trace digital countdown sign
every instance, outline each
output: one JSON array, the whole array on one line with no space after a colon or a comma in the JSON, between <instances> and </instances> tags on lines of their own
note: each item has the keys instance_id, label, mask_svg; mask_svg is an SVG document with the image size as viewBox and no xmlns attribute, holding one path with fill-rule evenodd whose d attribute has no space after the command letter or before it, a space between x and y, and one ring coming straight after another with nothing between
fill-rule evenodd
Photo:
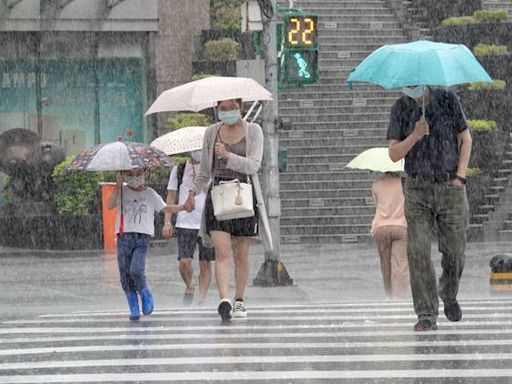
<instances>
[{"instance_id":1,"label":"digital countdown sign","mask_svg":"<svg viewBox=\"0 0 512 384\"><path fill-rule=\"evenodd\" d=\"M298 48L314 48L317 44L317 17L309 15L306 16L299 15L295 16L288 16L285 31L285 45L289 47Z\"/></svg>"}]
</instances>

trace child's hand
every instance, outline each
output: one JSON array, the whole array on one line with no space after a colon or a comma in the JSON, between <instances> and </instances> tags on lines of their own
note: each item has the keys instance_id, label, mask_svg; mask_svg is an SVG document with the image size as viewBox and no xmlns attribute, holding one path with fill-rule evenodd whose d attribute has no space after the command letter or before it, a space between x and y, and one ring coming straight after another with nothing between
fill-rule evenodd
<instances>
[{"instance_id":1,"label":"child's hand","mask_svg":"<svg viewBox=\"0 0 512 384\"><path fill-rule=\"evenodd\" d=\"M116 175L116 179L117 187L120 188L121 188L124 181L124 177L122 173L120 172Z\"/></svg>"}]
</instances>

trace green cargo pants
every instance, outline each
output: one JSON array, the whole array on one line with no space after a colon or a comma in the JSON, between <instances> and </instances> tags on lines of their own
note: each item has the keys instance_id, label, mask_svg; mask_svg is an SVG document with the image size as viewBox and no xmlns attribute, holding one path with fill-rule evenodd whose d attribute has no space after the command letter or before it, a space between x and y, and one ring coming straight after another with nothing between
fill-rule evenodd
<instances>
[{"instance_id":1,"label":"green cargo pants","mask_svg":"<svg viewBox=\"0 0 512 384\"><path fill-rule=\"evenodd\" d=\"M464 266L467 231L469 227L469 209L465 187L457 187L452 185L451 181L436 183L420 179L406 178L405 183L405 214L407 222L408 244L407 249L414 309L419 319L428 319L435 322L438 316L438 294L445 303L456 299L460 279ZM431 259L431 239L434 222L438 226L438 248L442 256L441 262L442 274L439 280L439 293L436 284L436 278L434 266Z\"/></svg>"}]
</instances>

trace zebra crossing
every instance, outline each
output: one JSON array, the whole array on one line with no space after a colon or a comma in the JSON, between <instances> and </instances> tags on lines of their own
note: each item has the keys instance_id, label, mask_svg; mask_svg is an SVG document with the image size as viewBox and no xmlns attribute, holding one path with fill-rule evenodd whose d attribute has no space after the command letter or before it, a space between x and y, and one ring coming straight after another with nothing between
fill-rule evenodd
<instances>
[{"instance_id":1,"label":"zebra crossing","mask_svg":"<svg viewBox=\"0 0 512 384\"><path fill-rule=\"evenodd\" d=\"M460 323L450 323L441 315L438 321L439 331L424 333L412 332L416 319L410 302L358 302L318 303L299 305L249 306L249 318L222 325L214 308L183 309L177 308L162 309L138 322L128 322L127 311L91 312L77 312L66 314L49 314L29 319L0 321L0 383L138 383L142 382L311 383L329 382L366 383L508 383L512 375L512 298L462 300L463 318Z\"/></svg>"}]
</instances>

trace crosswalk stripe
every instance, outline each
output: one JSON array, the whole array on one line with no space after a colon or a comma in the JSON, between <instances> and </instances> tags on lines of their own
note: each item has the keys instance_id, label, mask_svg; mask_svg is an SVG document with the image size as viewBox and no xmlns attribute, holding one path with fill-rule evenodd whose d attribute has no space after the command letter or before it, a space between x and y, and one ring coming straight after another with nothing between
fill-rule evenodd
<instances>
[{"instance_id":1,"label":"crosswalk stripe","mask_svg":"<svg viewBox=\"0 0 512 384\"><path fill-rule=\"evenodd\" d=\"M12 338L0 340L0 345L4 344L21 343L38 343L53 342L76 341L127 340L163 340L186 339L227 339L276 338L321 338L344 337L350 338L371 336L376 337L409 336L416 334L410 331L383 331L347 332L343 331L335 332L314 332L284 333L255 333L251 334L243 333L215 334L204 333L138 334L128 334L101 336L97 335L93 336L44 337L20 338ZM512 329L507 330L501 329L487 329L467 330L457 329L436 331L435 335L497 335L502 336L512 334Z\"/></svg>"},{"instance_id":2,"label":"crosswalk stripe","mask_svg":"<svg viewBox=\"0 0 512 384\"><path fill-rule=\"evenodd\" d=\"M251 315L257 314L262 315L281 313L291 314L310 313L320 314L331 313L346 313L348 309L342 308L319 308L297 309L290 308L259 310L251 308ZM84 318L110 317L113 316L126 317L126 311L122 312L104 312L88 314L42 315L38 317L45 320L47 319ZM373 313L396 312L404 312L413 314L412 304L408 304L407 306L401 307L377 308L351 309L350 313ZM161 310L155 311L153 315L159 316L168 315L211 315L214 310L210 308L201 310ZM510 306L494 306L490 308L484 306L476 307L464 306L464 313L471 312L492 310L493 312L500 311L506 311L510 310Z\"/></svg>"},{"instance_id":3,"label":"crosswalk stripe","mask_svg":"<svg viewBox=\"0 0 512 384\"><path fill-rule=\"evenodd\" d=\"M38 354L48 354L109 351L122 351L135 350L139 351L164 350L195 350L220 349L224 350L231 349L329 349L356 348L379 348L402 347L424 347L447 346L453 347L460 346L512 346L512 340L458 340L412 341L368 342L307 342L303 343L293 342L283 342L275 343L271 342L253 343L218 343L184 344L160 344L148 345L144 344L132 345L102 345L71 347L26 348L10 349L4 349L0 350L0 356Z\"/></svg>"},{"instance_id":4,"label":"crosswalk stripe","mask_svg":"<svg viewBox=\"0 0 512 384\"><path fill-rule=\"evenodd\" d=\"M107 327L34 327L0 328L0 334L6 335L17 334L34 334L43 333L47 334L56 333L108 333L133 332L148 333L162 331L174 331L178 332L182 331L219 330L225 330L226 326L220 325L186 326L142 326L138 328L131 326ZM349 328L369 328L374 329L378 326L380 328L397 328L412 327L414 319L410 322L390 323L381 323L377 324L372 322L358 323L325 324L305 325L284 324L274 325L253 325L247 324L239 325L233 324L228 327L232 330L236 329L247 330L270 329L282 330L291 329L307 329L311 327L318 329ZM486 320L488 321L464 321L461 323L454 323L439 321L438 324L443 327L459 327L463 324L465 326L492 326L503 327L512 326L512 321ZM139 323L145 325L144 320Z\"/></svg>"},{"instance_id":5,"label":"crosswalk stripe","mask_svg":"<svg viewBox=\"0 0 512 384\"><path fill-rule=\"evenodd\" d=\"M236 383L240 381L292 379L300 380L315 379L360 379L419 378L452 378L456 377L467 378L508 378L512 376L512 369L471 369L467 370L457 369L444 369L440 370L422 369L420 370L373 370L351 371L242 371L235 374L231 372L210 372L205 376L205 372L140 373L92 374L71 375L67 374L51 376L50 375L22 376L15 377L5 376L12 384L27 383L60 383L95 382L151 382L158 381L173 382L215 380L232 381Z\"/></svg>"},{"instance_id":6,"label":"crosswalk stripe","mask_svg":"<svg viewBox=\"0 0 512 384\"><path fill-rule=\"evenodd\" d=\"M254 321L316 321L352 321L393 320L404 319L413 321L415 317L412 313L407 315L387 315L383 314L377 315L357 315L353 316L343 315L327 315L317 314L309 316L251 316L250 319ZM19 325L26 324L51 324L78 323L93 323L97 324L104 323L113 323L126 320L126 314L125 317L120 319L115 318L113 319L109 318L105 319L85 318L64 319L50 320L45 319L39 320L19 320L5 321L4 324L15 324ZM200 317L180 317L156 316L152 317L152 321L169 322L184 322L188 323L195 322L202 322L209 320L218 319L218 315L214 314L210 314ZM490 313L468 314L464 313L464 319L473 319L488 318ZM500 318L512 318L512 313L499 313Z\"/></svg>"},{"instance_id":7,"label":"crosswalk stripe","mask_svg":"<svg viewBox=\"0 0 512 384\"><path fill-rule=\"evenodd\" d=\"M0 363L0 371L13 370L38 369L80 367L99 367L132 366L173 365L192 365L207 364L212 365L233 364L269 363L276 364L310 362L343 362L347 363L354 362L377 362L381 361L388 362L399 361L408 362L431 361L448 361L497 360L503 361L512 359L512 353L481 353L477 357L473 354L424 354L413 355L399 354L343 355L324 355L320 356L308 355L273 356L237 356L158 358L117 359L97 360L50 361L39 362L35 361L16 363Z\"/></svg>"},{"instance_id":8,"label":"crosswalk stripe","mask_svg":"<svg viewBox=\"0 0 512 384\"><path fill-rule=\"evenodd\" d=\"M373 302L366 304L339 304L327 303L320 305L316 304L308 305L284 305L277 308L271 308L259 306L250 306L251 313L294 313L329 312L345 312L348 308L355 307L349 312L386 312L391 311L402 312L413 312L412 302L407 301L401 302ZM509 310L512 305L512 300L497 301L461 301L464 311L487 310ZM114 311L80 311L63 314L48 314L37 316L40 318L61 318L87 316L91 317L102 316L121 316L126 315L126 310L116 310ZM211 313L214 308L197 308L193 309L185 308L160 308L155 314L194 314ZM441 302L440 308L444 307ZM478 303L480 306L473 306Z\"/></svg>"}]
</instances>

